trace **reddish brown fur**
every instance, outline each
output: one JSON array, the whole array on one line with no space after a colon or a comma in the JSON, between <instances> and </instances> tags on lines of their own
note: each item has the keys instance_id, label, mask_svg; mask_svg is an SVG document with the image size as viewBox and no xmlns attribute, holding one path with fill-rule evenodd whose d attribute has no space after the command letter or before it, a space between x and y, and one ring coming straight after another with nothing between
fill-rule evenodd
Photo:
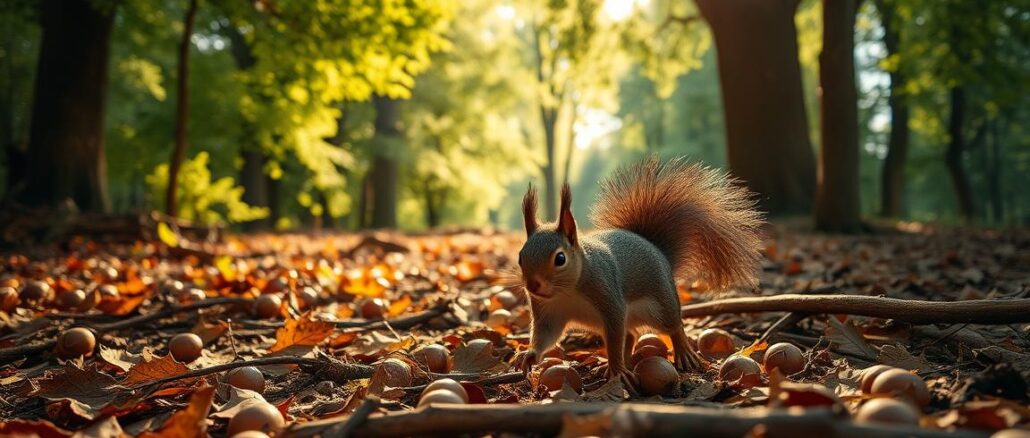
<instances>
[{"instance_id":1,"label":"reddish brown fur","mask_svg":"<svg viewBox=\"0 0 1030 438\"><path fill-rule=\"evenodd\" d=\"M536 230L538 226L536 216L537 206L536 191L534 187L530 184L524 197L522 207L527 237L532 235Z\"/></svg>"},{"instance_id":2,"label":"reddish brown fur","mask_svg":"<svg viewBox=\"0 0 1030 438\"><path fill-rule=\"evenodd\" d=\"M634 166L622 169L604 183L597 203L591 213L594 224L599 228L619 228L637 233L659 248L669 261L676 274L702 280L715 289L733 285L756 286L761 244L758 230L762 222L762 215L754 209L756 203L748 190L718 171L696 164L689 164L680 159L662 162L656 157L651 157Z\"/></svg>"}]
</instances>

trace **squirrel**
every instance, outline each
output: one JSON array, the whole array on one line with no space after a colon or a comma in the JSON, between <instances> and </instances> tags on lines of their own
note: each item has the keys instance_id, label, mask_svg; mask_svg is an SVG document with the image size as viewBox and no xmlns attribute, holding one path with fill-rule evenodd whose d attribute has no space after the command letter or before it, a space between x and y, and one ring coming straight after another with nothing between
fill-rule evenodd
<instances>
[{"instance_id":1,"label":"squirrel","mask_svg":"<svg viewBox=\"0 0 1030 438\"><path fill-rule=\"evenodd\" d=\"M577 328L602 335L608 358L607 376L620 379L632 389L637 381L626 365L626 357L637 335L656 331L671 337L676 368L682 372L700 367L700 357L689 346L680 314L680 301L675 281L676 276L690 276L718 289L732 285L756 286L760 259L761 239L758 231L764 220L750 192L720 171L678 159L663 162L652 156L631 167L624 167L603 183L598 201L590 215L598 230L580 237L571 208L571 192L567 182L562 186L558 222L542 224L536 220L536 191L530 184L522 205L527 240L518 255L521 279L528 296L532 319L529 349L516 358L516 366L527 372L543 353L553 348L567 329Z\"/></svg>"}]
</instances>

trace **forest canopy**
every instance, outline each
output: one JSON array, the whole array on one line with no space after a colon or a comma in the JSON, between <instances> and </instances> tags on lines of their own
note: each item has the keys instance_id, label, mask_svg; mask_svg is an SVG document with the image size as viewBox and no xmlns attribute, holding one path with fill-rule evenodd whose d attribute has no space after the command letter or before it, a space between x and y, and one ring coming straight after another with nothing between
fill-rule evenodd
<instances>
[{"instance_id":1,"label":"forest canopy","mask_svg":"<svg viewBox=\"0 0 1030 438\"><path fill-rule=\"evenodd\" d=\"M530 181L541 187L544 217L554 218L557 187L567 180L578 194L574 208L588 210L598 182L617 165L650 154L687 157L728 171L758 192L762 208L773 215L811 215L819 228L847 231L872 218L1009 225L1030 223L1030 193L1023 189L1030 167L1028 111L1030 12L1025 1L893 0L830 3L814 1L614 0L418 0L220 1L15 0L0 5L0 113L3 148L0 186L5 200L34 207L72 199L79 210L124 213L157 209L203 223L230 223L247 230L394 227L417 229L450 225L518 228L518 199Z\"/></svg>"}]
</instances>

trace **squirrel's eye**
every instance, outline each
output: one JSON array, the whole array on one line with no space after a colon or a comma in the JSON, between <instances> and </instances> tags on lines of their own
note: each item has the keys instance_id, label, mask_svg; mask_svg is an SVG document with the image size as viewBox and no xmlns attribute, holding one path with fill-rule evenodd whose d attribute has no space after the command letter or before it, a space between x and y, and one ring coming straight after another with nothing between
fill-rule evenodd
<instances>
[{"instance_id":1,"label":"squirrel's eye","mask_svg":"<svg viewBox=\"0 0 1030 438\"><path fill-rule=\"evenodd\" d=\"M566 256L564 252L560 251L556 254L554 264L555 262L555 266L563 266L566 262Z\"/></svg>"}]
</instances>

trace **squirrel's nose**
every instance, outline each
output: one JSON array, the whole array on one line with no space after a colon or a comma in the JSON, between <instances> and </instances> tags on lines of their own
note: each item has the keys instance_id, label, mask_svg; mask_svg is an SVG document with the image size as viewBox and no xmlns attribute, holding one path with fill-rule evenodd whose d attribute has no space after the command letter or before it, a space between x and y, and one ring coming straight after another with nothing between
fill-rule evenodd
<instances>
[{"instance_id":1,"label":"squirrel's nose","mask_svg":"<svg viewBox=\"0 0 1030 438\"><path fill-rule=\"evenodd\" d=\"M541 283L534 279L530 279L532 280L527 281L526 287L531 293L535 293L540 289Z\"/></svg>"}]
</instances>

